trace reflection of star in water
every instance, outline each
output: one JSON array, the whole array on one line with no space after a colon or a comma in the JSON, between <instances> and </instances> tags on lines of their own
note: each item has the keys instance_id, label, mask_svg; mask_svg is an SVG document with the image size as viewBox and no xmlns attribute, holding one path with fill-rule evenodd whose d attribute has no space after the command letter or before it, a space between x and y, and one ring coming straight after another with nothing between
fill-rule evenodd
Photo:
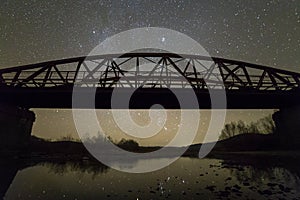
<instances>
[{"instance_id":1,"label":"reflection of star in water","mask_svg":"<svg viewBox=\"0 0 300 200\"><path fill-rule=\"evenodd\" d=\"M159 117L157 120L157 125L159 126L163 125L164 121L163 118Z\"/></svg>"}]
</instances>

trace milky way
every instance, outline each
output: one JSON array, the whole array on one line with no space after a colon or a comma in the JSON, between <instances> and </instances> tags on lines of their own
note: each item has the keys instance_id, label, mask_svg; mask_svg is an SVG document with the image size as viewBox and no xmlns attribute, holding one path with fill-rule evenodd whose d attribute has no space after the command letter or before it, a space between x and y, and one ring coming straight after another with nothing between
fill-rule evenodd
<instances>
[{"instance_id":1,"label":"milky way","mask_svg":"<svg viewBox=\"0 0 300 200\"><path fill-rule=\"evenodd\" d=\"M272 66L297 70L300 58L299 48L300 44L300 10L300 1L282 1L268 0L246 1L242 0L230 1L132 1L70 1L66 0L48 1L41 1L35 0L27 1L11 0L1 2L0 9L0 53L1 57L0 64L3 67L81 55L85 55L99 43L109 36L133 28L149 26L170 28L184 33L193 38L206 48L211 55L263 64Z\"/></svg>"}]
</instances>

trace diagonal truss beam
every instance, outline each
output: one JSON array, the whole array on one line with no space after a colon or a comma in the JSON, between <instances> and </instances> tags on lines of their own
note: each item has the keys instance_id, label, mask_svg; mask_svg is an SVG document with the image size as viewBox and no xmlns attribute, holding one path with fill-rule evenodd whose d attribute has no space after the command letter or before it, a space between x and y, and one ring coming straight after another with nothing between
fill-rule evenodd
<instances>
[{"instance_id":1,"label":"diagonal truss beam","mask_svg":"<svg viewBox=\"0 0 300 200\"><path fill-rule=\"evenodd\" d=\"M167 87L191 88L205 90L209 87L217 88L223 80L224 85L227 90L278 90L294 90L300 88L300 73L279 69L238 61L220 58L214 58L196 55L179 55L168 53L129 53L127 54L105 55L72 58L16 67L0 69L0 86L21 88L24 87L38 87L40 88L69 86L76 83L85 83L86 87L123 87L134 88L151 86L160 88ZM85 62L92 62L97 64L90 69ZM178 74L188 81L188 84L183 83ZM150 66L147 68L142 68L145 63ZM95 76L96 72L100 76ZM136 69L134 70L125 70L127 69ZM207 62L211 64L203 64Z\"/></svg>"}]
</instances>

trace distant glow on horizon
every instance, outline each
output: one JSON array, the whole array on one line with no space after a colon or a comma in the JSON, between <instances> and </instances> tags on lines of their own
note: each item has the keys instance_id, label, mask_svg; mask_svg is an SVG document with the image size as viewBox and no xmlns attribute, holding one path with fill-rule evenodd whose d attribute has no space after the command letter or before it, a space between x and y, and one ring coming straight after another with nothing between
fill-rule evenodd
<instances>
[{"instance_id":1,"label":"distant glow on horizon","mask_svg":"<svg viewBox=\"0 0 300 200\"><path fill-rule=\"evenodd\" d=\"M132 137L120 130L120 129L114 121L110 110L102 109L104 110L96 110L97 114L98 120L106 135L117 141L121 140L123 138L136 140L139 144L144 146L163 145L169 142L174 136L178 128L180 120L180 110L167 110L167 120L162 130L156 135L152 137L143 139ZM56 140L69 135L75 139L79 139L72 117L72 111L69 109L62 109L58 110L54 109L33 109L37 116L36 122L33 127L33 135L44 138ZM227 112L226 123L241 120L247 123L254 122L263 117L273 113L275 110L228 110ZM201 115L198 133L193 143L200 143L202 142L208 127L210 120L210 110L199 110ZM148 110L131 110L130 113L133 120L139 125L144 126L149 122ZM91 137L95 134L89 132L89 126L87 128L87 137ZM92 131L95 127L90 127ZM184 144L184 140L182 143L177 145Z\"/></svg>"}]
</instances>

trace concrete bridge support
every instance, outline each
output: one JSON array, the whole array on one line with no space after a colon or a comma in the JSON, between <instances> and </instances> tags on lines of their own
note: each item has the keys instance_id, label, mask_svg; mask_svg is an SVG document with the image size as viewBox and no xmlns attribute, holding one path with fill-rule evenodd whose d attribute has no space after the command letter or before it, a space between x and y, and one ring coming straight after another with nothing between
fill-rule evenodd
<instances>
[{"instance_id":1,"label":"concrete bridge support","mask_svg":"<svg viewBox=\"0 0 300 200\"><path fill-rule=\"evenodd\" d=\"M25 148L29 145L30 141L31 134L33 122L35 121L35 116L34 112L22 108L0 104L0 150L3 151L20 150Z\"/></svg>"},{"instance_id":2,"label":"concrete bridge support","mask_svg":"<svg viewBox=\"0 0 300 200\"><path fill-rule=\"evenodd\" d=\"M300 105L298 106L293 106L285 108L282 108L278 111L273 114L273 119L275 123L276 127L276 133L275 133L280 141L281 146L287 148L292 149L296 149L296 148L300 149Z\"/></svg>"}]
</instances>

